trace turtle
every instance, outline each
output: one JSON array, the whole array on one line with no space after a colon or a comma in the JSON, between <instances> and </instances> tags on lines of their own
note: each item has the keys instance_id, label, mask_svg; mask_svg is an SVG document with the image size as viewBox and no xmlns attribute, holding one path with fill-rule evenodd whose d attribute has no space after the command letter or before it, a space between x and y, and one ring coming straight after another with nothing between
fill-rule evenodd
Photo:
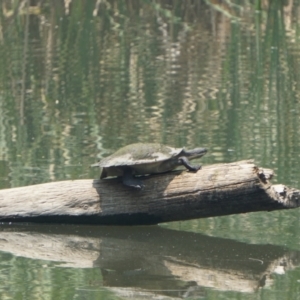
<instances>
[{"instance_id":1,"label":"turtle","mask_svg":"<svg viewBox=\"0 0 300 300\"><path fill-rule=\"evenodd\" d=\"M199 170L202 166L194 166L190 164L189 160L201 157L207 153L207 148L196 148L191 150L187 150L184 148L175 148L157 143L134 143L121 148L111 155L90 166L93 167L98 167L102 168L100 179L112 176L121 176L124 185L138 189L142 189L144 186L142 182L134 175L143 175L161 173L170 171L181 165L185 166L190 171L195 172Z\"/></svg>"}]
</instances>

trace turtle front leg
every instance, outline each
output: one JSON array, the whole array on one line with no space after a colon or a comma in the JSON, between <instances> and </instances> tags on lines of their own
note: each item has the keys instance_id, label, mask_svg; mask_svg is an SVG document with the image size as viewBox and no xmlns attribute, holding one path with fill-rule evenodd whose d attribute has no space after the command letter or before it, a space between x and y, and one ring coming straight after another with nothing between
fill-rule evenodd
<instances>
[{"instance_id":1,"label":"turtle front leg","mask_svg":"<svg viewBox=\"0 0 300 300\"><path fill-rule=\"evenodd\" d=\"M200 165L192 166L190 163L190 162L187 157L183 156L178 158L180 159L179 160L189 171L196 172L200 169L201 169L201 166Z\"/></svg>"},{"instance_id":2,"label":"turtle front leg","mask_svg":"<svg viewBox=\"0 0 300 300\"><path fill-rule=\"evenodd\" d=\"M141 180L138 179L133 176L132 171L130 168L125 168L123 172L123 174L122 181L124 185L140 190L144 188L144 185Z\"/></svg>"}]
</instances>

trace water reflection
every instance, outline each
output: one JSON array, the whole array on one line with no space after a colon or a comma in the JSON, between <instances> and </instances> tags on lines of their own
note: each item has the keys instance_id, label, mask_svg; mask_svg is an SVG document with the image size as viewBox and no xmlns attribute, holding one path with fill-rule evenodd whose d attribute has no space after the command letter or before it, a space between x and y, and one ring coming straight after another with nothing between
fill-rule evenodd
<instances>
[{"instance_id":1,"label":"water reflection","mask_svg":"<svg viewBox=\"0 0 300 300\"><path fill-rule=\"evenodd\" d=\"M14 7L9 1L4 3L0 17L2 31L0 98L0 154L8 167L8 171L3 168L4 177L12 177L9 181L2 181L2 186L16 186L48 181L91 176L87 168L95 159L110 153L122 146L135 142L159 142L177 147L205 145L210 148L210 155L205 158L208 162L221 162L252 158L268 167L274 167L281 179L298 184L295 176L299 173L298 154L300 146L297 136L299 129L299 101L298 80L299 48L297 42L297 19L289 5L283 9L280 2L271 2L266 11L258 12L246 5L247 9L241 9L241 4L204 2L182 3L174 1L167 2L130 1L123 4L116 1L60 1L53 7L48 0L39 4L29 1L17 2ZM29 171L21 166L41 169L33 176L27 176Z\"/></svg>"},{"instance_id":2,"label":"water reflection","mask_svg":"<svg viewBox=\"0 0 300 300\"><path fill-rule=\"evenodd\" d=\"M176 147L207 146L210 151L202 163L226 162L252 158L261 166L275 169L275 181L299 188L300 117L299 54L299 3L295 1L258 1L254 3L229 1L137 1L93 0L51 1L1 1L0 15L0 188L6 188L59 180L98 177L98 171L91 173L89 165L124 145L136 142L158 142ZM272 244L288 244L299 249L299 217L296 211L265 215L255 214L206 220L197 220L184 223L184 230L202 231L252 241L267 241ZM195 266L191 260L181 266L179 256L170 249L164 255L173 255L176 259L164 258L157 252L161 269L167 270L179 289L184 286L180 295L186 294L201 281L184 278L184 273L199 272L197 263L207 265L195 256ZM15 264L15 272L20 275L15 287L22 285L26 265L31 275L47 270L51 275L52 268L31 266L26 259ZM110 272L98 262L112 290L114 276L118 275L123 282L129 281L128 277L120 275L121 271ZM254 290L264 279L262 271L256 273L254 282L246 280L243 284L244 289ZM140 256L138 264L152 266ZM150 285L142 273L132 271ZM162 275L164 288L168 289L167 278ZM103 231L96 241L106 241ZM93 254L100 255L97 242ZM19 239L19 235L13 240L7 238L12 244ZM59 239L68 236L57 233ZM213 265L217 275L222 273ZM160 240L153 249L159 249ZM61 284L59 278L53 286ZM83 241L83 233L77 237ZM168 226L180 227L177 223ZM45 233L36 233L39 238ZM92 242L93 236L86 236ZM187 255L187 248L181 251Z\"/></svg>"},{"instance_id":3,"label":"water reflection","mask_svg":"<svg viewBox=\"0 0 300 300\"><path fill-rule=\"evenodd\" d=\"M281 247L269 245L251 245L230 240L205 236L200 234L176 231L162 228L157 226L145 227L114 227L62 226L2 225L0 235L0 251L29 260L45 261L38 263L52 268L95 268L101 270L101 276L94 278L92 284L109 290L118 295L130 292L132 296L142 293L152 295L156 294L181 298L203 296L207 288L212 288L219 291L233 291L241 293L252 293L263 287L272 286L274 274L284 274L300 266L300 251L290 251ZM9 265L14 267L14 259L11 259ZM25 276L24 281L30 281L30 277Z\"/></svg>"}]
</instances>

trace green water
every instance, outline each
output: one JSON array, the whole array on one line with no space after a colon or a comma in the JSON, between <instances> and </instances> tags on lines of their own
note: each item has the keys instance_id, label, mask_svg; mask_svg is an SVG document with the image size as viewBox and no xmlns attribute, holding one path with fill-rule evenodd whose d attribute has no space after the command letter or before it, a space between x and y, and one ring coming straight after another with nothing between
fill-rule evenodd
<instances>
[{"instance_id":1,"label":"green water","mask_svg":"<svg viewBox=\"0 0 300 300\"><path fill-rule=\"evenodd\" d=\"M178 147L207 147L210 151L202 160L203 164L252 159L260 166L272 169L277 173L273 181L300 189L300 34L299 1L283 2L211 1L93 1L17 1L7 0L0 4L0 188L8 188L69 179L97 178L99 170L90 170L89 165L124 145L136 142L157 142ZM172 223L151 227L43 226L4 224L0 227L0 299L265 299L300 299L300 264L299 209L289 211L256 213Z\"/></svg>"}]
</instances>

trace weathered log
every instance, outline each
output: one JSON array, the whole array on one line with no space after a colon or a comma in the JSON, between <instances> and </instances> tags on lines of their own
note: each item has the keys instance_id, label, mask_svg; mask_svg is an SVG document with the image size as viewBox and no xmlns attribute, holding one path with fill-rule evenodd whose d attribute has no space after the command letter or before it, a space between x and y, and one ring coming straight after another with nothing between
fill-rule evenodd
<instances>
[{"instance_id":1,"label":"weathered log","mask_svg":"<svg viewBox=\"0 0 300 300\"><path fill-rule=\"evenodd\" d=\"M104 224L126 225L149 224L156 224L162 222L200 218L259 211L267 211L300 207L300 191L281 185L270 185L269 180L273 174L271 170L259 168L251 161L241 161L232 163L206 166L196 173L181 171L143 177L145 188L139 191L122 185L119 178L96 181L92 185L92 180L80 180L56 182L2 190L0 192L0 219L4 222L28 222Z\"/></svg>"}]
</instances>

